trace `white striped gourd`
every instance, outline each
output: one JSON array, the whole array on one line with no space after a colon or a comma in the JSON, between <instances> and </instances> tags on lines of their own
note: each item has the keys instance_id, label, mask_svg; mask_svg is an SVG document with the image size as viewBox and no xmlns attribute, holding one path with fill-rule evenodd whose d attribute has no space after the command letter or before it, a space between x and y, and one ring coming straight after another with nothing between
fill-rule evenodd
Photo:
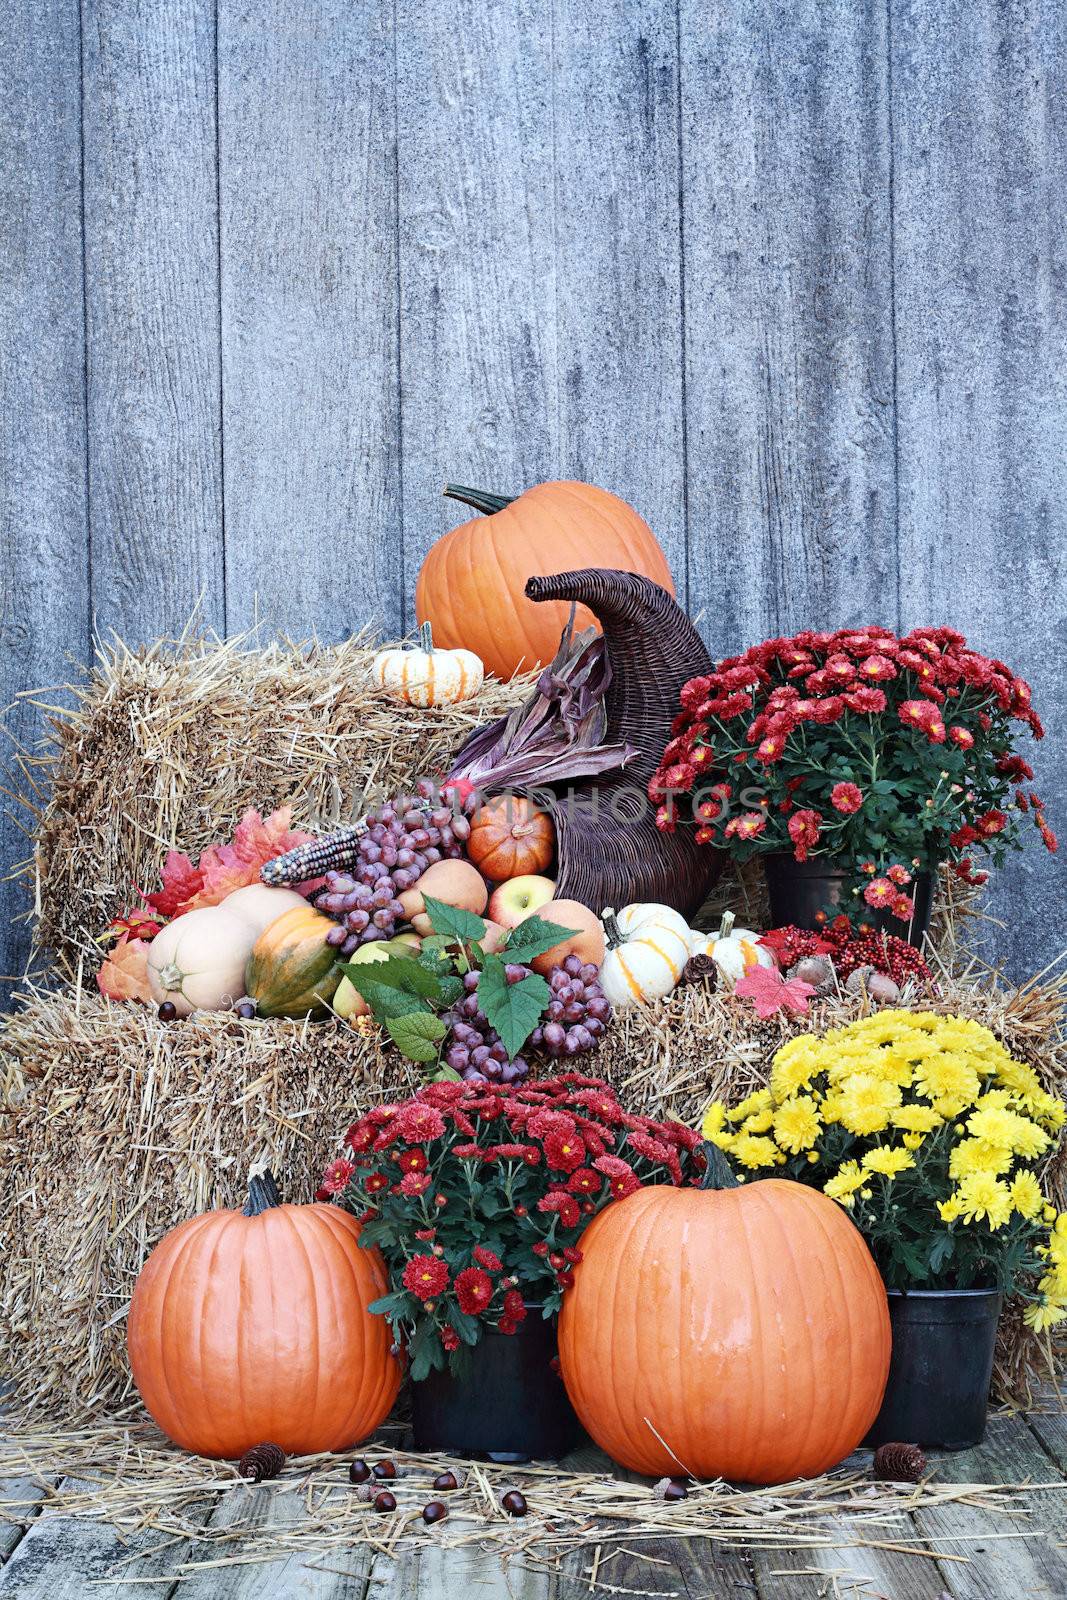
<instances>
[{"instance_id":1,"label":"white striped gourd","mask_svg":"<svg viewBox=\"0 0 1067 1600\"><path fill-rule=\"evenodd\" d=\"M608 947L600 974L601 987L612 1005L617 1008L649 1003L669 993L678 984L690 952L690 929L681 914L664 905L653 903L637 903L616 912L609 907L603 917Z\"/></svg>"}]
</instances>

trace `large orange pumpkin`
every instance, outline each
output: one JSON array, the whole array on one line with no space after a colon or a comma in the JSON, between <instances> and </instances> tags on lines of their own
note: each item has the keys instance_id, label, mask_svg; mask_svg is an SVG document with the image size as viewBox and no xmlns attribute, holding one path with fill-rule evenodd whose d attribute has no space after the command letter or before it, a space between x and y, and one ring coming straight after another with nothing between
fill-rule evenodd
<instances>
[{"instance_id":1,"label":"large orange pumpkin","mask_svg":"<svg viewBox=\"0 0 1067 1600\"><path fill-rule=\"evenodd\" d=\"M513 498L448 484L444 493L484 514L442 535L428 551L417 580L415 603L418 622L430 622L439 648L469 648L499 679L553 660L571 608L566 602L536 603L525 598L524 587L528 578L593 567L619 569L644 575L674 595L673 583L665 556L648 525L625 501L608 492L581 482L558 481L540 484ZM600 627L592 613L579 605L577 627Z\"/></svg>"},{"instance_id":2,"label":"large orange pumpkin","mask_svg":"<svg viewBox=\"0 0 1067 1600\"><path fill-rule=\"evenodd\" d=\"M861 1442L879 1410L889 1369L890 1327L886 1293L866 1244L843 1210L816 1189L773 1178L738 1187L720 1151L711 1149L704 1188L645 1187L607 1208L585 1232L575 1286L565 1294L559 1329L560 1360L567 1391L581 1421L595 1441L625 1467L650 1475L677 1474L768 1484L819 1474L835 1465Z\"/></svg>"},{"instance_id":3,"label":"large orange pumpkin","mask_svg":"<svg viewBox=\"0 0 1067 1600\"><path fill-rule=\"evenodd\" d=\"M400 1366L390 1354L391 1334L386 1320L367 1311L368 1304L389 1289L380 1253L358 1247L359 1225L351 1215L329 1205L283 1205L270 1173L252 1179L246 1211L220 1210L199 1215L173 1228L152 1251L135 1285L128 1320L128 1350L134 1379L146 1408L163 1431L181 1447L207 1457L237 1459L251 1446L269 1439L293 1455L340 1450L368 1436L389 1413L401 1380Z\"/></svg>"}]
</instances>

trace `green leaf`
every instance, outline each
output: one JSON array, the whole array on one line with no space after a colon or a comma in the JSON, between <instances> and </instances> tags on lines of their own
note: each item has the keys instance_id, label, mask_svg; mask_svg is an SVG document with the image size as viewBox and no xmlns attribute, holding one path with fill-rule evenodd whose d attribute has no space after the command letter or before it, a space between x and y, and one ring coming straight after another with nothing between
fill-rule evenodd
<instances>
[{"instance_id":1,"label":"green leaf","mask_svg":"<svg viewBox=\"0 0 1067 1600\"><path fill-rule=\"evenodd\" d=\"M485 936L486 924L482 918L468 911L448 905L430 896L424 896L425 910L435 934L451 936L453 940L464 942L476 942Z\"/></svg>"},{"instance_id":2,"label":"green leaf","mask_svg":"<svg viewBox=\"0 0 1067 1600\"><path fill-rule=\"evenodd\" d=\"M411 1309L414 1299L408 1292L403 1290L393 1292L384 1296L380 1297L369 1304L368 1310L375 1314L382 1315L390 1318L401 1317Z\"/></svg>"},{"instance_id":3,"label":"green leaf","mask_svg":"<svg viewBox=\"0 0 1067 1600\"><path fill-rule=\"evenodd\" d=\"M428 1063L435 1060L438 1054L437 1047L447 1034L447 1027L443 1020L429 1012L422 1011L417 1013L397 1016L387 1020L386 1027L397 1046L408 1059L421 1063Z\"/></svg>"},{"instance_id":4,"label":"green leaf","mask_svg":"<svg viewBox=\"0 0 1067 1600\"><path fill-rule=\"evenodd\" d=\"M579 931L540 918L536 913L525 919L510 931L503 947L508 959L514 963L527 964L537 956L553 948L562 942L570 935Z\"/></svg>"},{"instance_id":5,"label":"green leaf","mask_svg":"<svg viewBox=\"0 0 1067 1600\"><path fill-rule=\"evenodd\" d=\"M350 964L346 969L346 973L362 994L363 975L371 968L371 982L433 1001L440 1000L441 985L437 977L416 959L390 955L386 960L362 965Z\"/></svg>"},{"instance_id":6,"label":"green leaf","mask_svg":"<svg viewBox=\"0 0 1067 1600\"><path fill-rule=\"evenodd\" d=\"M461 978L453 976L446 976L439 979L440 996L437 1002L438 1009L444 1009L449 1007L462 997L464 993L464 984Z\"/></svg>"},{"instance_id":7,"label":"green leaf","mask_svg":"<svg viewBox=\"0 0 1067 1600\"><path fill-rule=\"evenodd\" d=\"M463 1312L458 1306L453 1306L448 1313L448 1321L463 1342L468 1345L473 1346L480 1342L481 1330L478 1319Z\"/></svg>"},{"instance_id":8,"label":"green leaf","mask_svg":"<svg viewBox=\"0 0 1067 1600\"><path fill-rule=\"evenodd\" d=\"M409 1346L411 1380L418 1382L427 1377L431 1370L443 1368L447 1360L434 1323L430 1318L426 1317L419 1322Z\"/></svg>"},{"instance_id":9,"label":"green leaf","mask_svg":"<svg viewBox=\"0 0 1067 1600\"><path fill-rule=\"evenodd\" d=\"M359 983L359 991L369 1007L376 1021L388 1027L391 1020L426 1011L426 1002L416 994L392 988L362 976ZM366 973L367 967L355 970Z\"/></svg>"},{"instance_id":10,"label":"green leaf","mask_svg":"<svg viewBox=\"0 0 1067 1600\"><path fill-rule=\"evenodd\" d=\"M504 961L496 954L487 956L483 966L478 989L478 998L482 1011L503 1042L511 1059L517 1055L536 1026L550 999L551 992L545 980L536 974L513 984L508 984Z\"/></svg>"}]
</instances>

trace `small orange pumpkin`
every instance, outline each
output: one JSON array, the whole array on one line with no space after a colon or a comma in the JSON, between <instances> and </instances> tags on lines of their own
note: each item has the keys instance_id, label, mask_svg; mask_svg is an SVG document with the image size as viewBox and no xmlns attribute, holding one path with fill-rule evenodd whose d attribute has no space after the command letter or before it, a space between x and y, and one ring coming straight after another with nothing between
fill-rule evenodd
<instances>
[{"instance_id":1,"label":"small orange pumpkin","mask_svg":"<svg viewBox=\"0 0 1067 1600\"><path fill-rule=\"evenodd\" d=\"M544 873L551 861L554 850L555 832L551 818L526 798L509 794L495 797L473 814L467 849L470 859L487 878L498 884L518 876Z\"/></svg>"},{"instance_id":2,"label":"small orange pumpkin","mask_svg":"<svg viewBox=\"0 0 1067 1600\"><path fill-rule=\"evenodd\" d=\"M291 1455L344 1449L369 1435L389 1413L401 1380L400 1366L390 1354L391 1334L386 1320L368 1312L369 1303L389 1291L386 1270L378 1251L358 1247L360 1225L350 1214L330 1205L283 1205L271 1174L251 1178L245 1211L217 1210L189 1219L170 1231L152 1251L135 1285L126 1329L132 1374L146 1408L163 1431L179 1446L205 1456L232 1460L263 1439L274 1442Z\"/></svg>"},{"instance_id":3,"label":"small orange pumpkin","mask_svg":"<svg viewBox=\"0 0 1067 1600\"><path fill-rule=\"evenodd\" d=\"M428 551L417 579L415 602L417 621L431 623L439 648L469 648L500 680L553 659L571 608L566 602L536 603L525 598L526 579L590 567L618 569L647 576L673 596L673 584L666 558L647 523L624 500L600 488L579 482L558 481L539 484L514 498L448 484L445 495L485 513L440 536ZM600 625L586 607L577 607L576 629Z\"/></svg>"},{"instance_id":4,"label":"small orange pumpkin","mask_svg":"<svg viewBox=\"0 0 1067 1600\"><path fill-rule=\"evenodd\" d=\"M708 1145L704 1188L645 1187L605 1209L582 1238L583 1259L562 1305L559 1348L563 1378L578 1416L596 1443L627 1468L652 1476L678 1474L767 1484L820 1474L835 1465L862 1441L879 1410L889 1370L890 1328L886 1292L867 1246L845 1211L819 1191L791 1181L769 1179L738 1186L720 1149Z\"/></svg>"}]
</instances>

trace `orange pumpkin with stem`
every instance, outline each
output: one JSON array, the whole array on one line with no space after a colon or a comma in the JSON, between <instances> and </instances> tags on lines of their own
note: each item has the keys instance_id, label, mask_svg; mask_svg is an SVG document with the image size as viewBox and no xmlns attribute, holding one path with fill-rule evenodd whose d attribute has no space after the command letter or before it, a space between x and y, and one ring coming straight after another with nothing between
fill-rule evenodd
<instances>
[{"instance_id":1,"label":"orange pumpkin with stem","mask_svg":"<svg viewBox=\"0 0 1067 1600\"><path fill-rule=\"evenodd\" d=\"M378 1251L359 1248L359 1222L332 1205L283 1205L271 1174L251 1178L245 1211L217 1210L189 1219L170 1231L152 1251L135 1285L126 1329L132 1374L145 1405L161 1429L179 1446L204 1456L234 1460L253 1445L269 1439L291 1455L340 1450L368 1436L389 1414L402 1374L390 1351L391 1334L386 1319L369 1313L368 1304L389 1291L386 1270Z\"/></svg>"},{"instance_id":2,"label":"orange pumpkin with stem","mask_svg":"<svg viewBox=\"0 0 1067 1600\"><path fill-rule=\"evenodd\" d=\"M501 680L553 659L570 610L568 602L536 603L525 598L526 579L586 568L619 569L647 576L673 596L673 584L666 558L647 523L624 500L600 488L579 482L558 481L539 484L514 498L449 484L444 493L484 514L444 534L429 549L416 582L415 606L418 622L430 622L439 647L472 649ZM578 606L576 628L600 625L588 609Z\"/></svg>"},{"instance_id":3,"label":"orange pumpkin with stem","mask_svg":"<svg viewBox=\"0 0 1067 1600\"><path fill-rule=\"evenodd\" d=\"M555 834L551 818L524 797L509 794L495 797L473 814L467 852L471 861L492 882L499 883L521 876L544 873L551 861L554 850Z\"/></svg>"},{"instance_id":4,"label":"orange pumpkin with stem","mask_svg":"<svg viewBox=\"0 0 1067 1600\"><path fill-rule=\"evenodd\" d=\"M707 1165L702 1188L645 1187L602 1211L584 1235L575 1284L565 1295L559 1325L559 1351L565 1385L578 1416L596 1443L627 1468L653 1476L678 1474L768 1484L821 1474L858 1446L878 1413L889 1370L890 1328L886 1292L867 1246L843 1209L816 1189L774 1178L739 1186L719 1148L706 1144Z\"/></svg>"}]
</instances>

